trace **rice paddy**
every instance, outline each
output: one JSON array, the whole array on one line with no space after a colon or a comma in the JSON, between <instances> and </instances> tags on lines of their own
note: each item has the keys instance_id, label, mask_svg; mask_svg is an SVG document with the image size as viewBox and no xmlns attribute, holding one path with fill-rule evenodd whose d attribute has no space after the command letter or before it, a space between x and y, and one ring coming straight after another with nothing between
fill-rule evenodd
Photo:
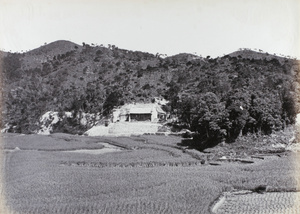
<instances>
[{"instance_id":1,"label":"rice paddy","mask_svg":"<svg viewBox=\"0 0 300 214\"><path fill-rule=\"evenodd\" d=\"M178 146L181 140L178 136L150 136L109 138L76 136L60 134L47 136L35 135L6 135L2 138L4 160L3 165L3 193L9 213L130 213L211 213L211 204L224 192L234 190L252 190L261 185L267 185L270 191L299 191L299 170L296 166L296 153L290 153L280 156L267 156L264 160L258 159L252 164L242 164L235 162L223 162L219 165L210 165L207 161L203 164L199 158L207 155L196 151L187 152ZM75 152L65 152L68 150L85 149L85 150L105 148L100 142L104 142L117 147L122 151L99 154L95 154Z\"/></svg>"}]
</instances>

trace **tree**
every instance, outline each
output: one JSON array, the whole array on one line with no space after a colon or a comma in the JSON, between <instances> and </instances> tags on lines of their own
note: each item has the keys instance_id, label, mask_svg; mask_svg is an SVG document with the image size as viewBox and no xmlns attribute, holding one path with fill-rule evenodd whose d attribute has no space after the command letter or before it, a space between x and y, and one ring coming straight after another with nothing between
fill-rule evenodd
<instances>
[{"instance_id":1,"label":"tree","mask_svg":"<svg viewBox=\"0 0 300 214\"><path fill-rule=\"evenodd\" d=\"M176 108L177 110L177 104L179 100L178 94L181 89L178 84L173 81L172 81L166 85L170 88L166 91L165 96L165 98L170 101L171 110L174 111Z\"/></svg>"},{"instance_id":2,"label":"tree","mask_svg":"<svg viewBox=\"0 0 300 214\"><path fill-rule=\"evenodd\" d=\"M120 104L120 99L122 96L121 92L120 92L116 90L117 91L112 91L107 97L103 105L103 112L104 116L108 116L111 113L112 109Z\"/></svg>"},{"instance_id":3,"label":"tree","mask_svg":"<svg viewBox=\"0 0 300 214\"><path fill-rule=\"evenodd\" d=\"M231 127L228 133L228 138L233 139L237 138L237 137L242 135L242 132L245 126L249 116L249 112L248 111L251 99L248 91L243 89L235 89L235 90L228 93L224 100L225 100L226 104L226 109L229 115L229 119L231 122Z\"/></svg>"},{"instance_id":4,"label":"tree","mask_svg":"<svg viewBox=\"0 0 300 214\"><path fill-rule=\"evenodd\" d=\"M294 93L286 88L284 88L280 93L281 102L282 106L282 118L284 122L285 126L290 124L294 124L297 112L296 107L296 97Z\"/></svg>"},{"instance_id":5,"label":"tree","mask_svg":"<svg viewBox=\"0 0 300 214\"><path fill-rule=\"evenodd\" d=\"M189 97L186 97L184 98L178 102L177 106L178 110L179 119L183 122L188 124L191 125L192 114L193 114L192 110L195 104L195 100L194 99Z\"/></svg>"},{"instance_id":6,"label":"tree","mask_svg":"<svg viewBox=\"0 0 300 214\"><path fill-rule=\"evenodd\" d=\"M215 94L211 92L207 92L198 98L198 103L193 110L192 119L192 129L197 132L194 138L199 144L200 148L204 148L213 146L217 144L222 141L224 141L231 126L228 116L228 112L226 110L225 105Z\"/></svg>"}]
</instances>

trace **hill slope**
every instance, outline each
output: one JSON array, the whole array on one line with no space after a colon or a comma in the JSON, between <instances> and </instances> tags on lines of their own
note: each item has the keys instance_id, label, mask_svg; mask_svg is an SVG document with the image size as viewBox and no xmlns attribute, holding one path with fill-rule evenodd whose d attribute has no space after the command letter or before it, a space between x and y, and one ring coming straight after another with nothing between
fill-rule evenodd
<instances>
[{"instance_id":1,"label":"hill slope","mask_svg":"<svg viewBox=\"0 0 300 214\"><path fill-rule=\"evenodd\" d=\"M294 122L296 112L295 107L299 99L299 63L295 60L247 50L238 51L218 58L204 58L190 54L180 54L165 58L145 52L125 50L112 45L108 48L101 46L93 46L86 44L82 46L66 41L57 41L23 54L9 53L3 57L4 104L4 124L8 124L12 132L34 132L38 126L38 118L47 111L72 111L76 119L81 116L80 112L93 113L99 113L103 116L108 115L113 107L124 103L135 102L150 102L155 97L160 96L170 100L170 104L164 108L178 117L180 121L208 138L220 137L231 138L239 134L258 132L269 133L276 129L281 129ZM198 130L209 130L204 133ZM76 123L75 119L69 123ZM86 129L89 127L80 127Z\"/></svg>"}]
</instances>

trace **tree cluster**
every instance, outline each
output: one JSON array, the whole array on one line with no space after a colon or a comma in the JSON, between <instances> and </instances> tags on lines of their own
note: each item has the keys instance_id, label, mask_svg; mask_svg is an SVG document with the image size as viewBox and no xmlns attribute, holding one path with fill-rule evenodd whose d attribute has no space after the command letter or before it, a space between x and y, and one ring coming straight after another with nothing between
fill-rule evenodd
<instances>
[{"instance_id":1,"label":"tree cluster","mask_svg":"<svg viewBox=\"0 0 300 214\"><path fill-rule=\"evenodd\" d=\"M188 126L191 130L196 132L195 139L199 142L199 146L204 148L208 146L213 146L223 141L231 142L235 141L238 136L249 134L269 134L275 131L284 129L288 126L295 123L295 118L297 111L297 100L295 91L299 86L295 78L299 73L297 69L296 76L290 71L287 63L281 64L276 60L252 60L240 58L239 60L230 57L226 57L221 60L212 59L210 64L205 65L206 72L202 72L200 77L194 77L194 88L189 86L190 82L193 82L190 77L182 85L182 78L170 84L166 96L170 101L169 105L184 126Z\"/></svg>"}]
</instances>

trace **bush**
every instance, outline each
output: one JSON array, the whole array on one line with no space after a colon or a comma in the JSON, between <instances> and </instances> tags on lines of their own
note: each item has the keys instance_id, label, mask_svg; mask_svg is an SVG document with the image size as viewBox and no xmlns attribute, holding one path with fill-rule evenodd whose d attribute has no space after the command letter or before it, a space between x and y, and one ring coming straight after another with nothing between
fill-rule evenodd
<instances>
[{"instance_id":1,"label":"bush","mask_svg":"<svg viewBox=\"0 0 300 214\"><path fill-rule=\"evenodd\" d=\"M53 133L61 133L76 134L81 135L85 132L87 131L87 127L80 124L79 124L72 118L64 118L64 119L60 121L55 124L53 124Z\"/></svg>"}]
</instances>

